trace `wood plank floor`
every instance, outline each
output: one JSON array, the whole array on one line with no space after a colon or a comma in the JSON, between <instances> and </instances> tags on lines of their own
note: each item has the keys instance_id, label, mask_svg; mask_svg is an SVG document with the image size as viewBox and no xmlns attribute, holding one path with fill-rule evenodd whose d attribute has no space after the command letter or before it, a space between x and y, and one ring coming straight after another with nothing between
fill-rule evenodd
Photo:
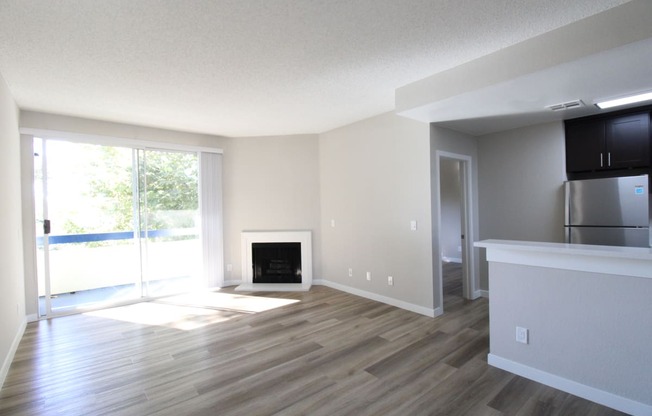
<instances>
[{"instance_id":1,"label":"wood plank floor","mask_svg":"<svg viewBox=\"0 0 652 416\"><path fill-rule=\"evenodd\" d=\"M466 301L453 291L445 297L446 315L433 319L318 285L307 293L269 293L243 294L228 290L196 296L184 296L29 324L0 394L0 415L455 415L615 415L621 413L488 366L488 304L486 300ZM460 273L451 265L449 273Z\"/></svg>"}]
</instances>

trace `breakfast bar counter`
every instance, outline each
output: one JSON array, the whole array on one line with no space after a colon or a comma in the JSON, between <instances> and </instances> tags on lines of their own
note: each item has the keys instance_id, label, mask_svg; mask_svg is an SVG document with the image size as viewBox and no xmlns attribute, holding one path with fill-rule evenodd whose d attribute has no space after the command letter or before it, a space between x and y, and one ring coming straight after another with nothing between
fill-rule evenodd
<instances>
[{"instance_id":1,"label":"breakfast bar counter","mask_svg":"<svg viewBox=\"0 0 652 416\"><path fill-rule=\"evenodd\" d=\"M652 415L652 297L652 249L500 240L486 240L475 243L476 247L486 248L489 265L490 348L488 361L491 365L587 399L633 415Z\"/></svg>"}]
</instances>

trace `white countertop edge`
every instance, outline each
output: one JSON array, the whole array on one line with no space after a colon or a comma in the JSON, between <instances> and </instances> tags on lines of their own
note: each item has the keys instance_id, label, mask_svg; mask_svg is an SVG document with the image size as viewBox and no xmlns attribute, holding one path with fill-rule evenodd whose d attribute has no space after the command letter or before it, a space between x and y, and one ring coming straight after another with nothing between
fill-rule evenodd
<instances>
[{"instance_id":1,"label":"white countertop edge","mask_svg":"<svg viewBox=\"0 0 652 416\"><path fill-rule=\"evenodd\" d=\"M652 278L652 249L646 248L602 246L536 242L501 240L484 240L473 244L477 247L487 248L487 261L521 265L617 275L640 278Z\"/></svg>"},{"instance_id":2,"label":"white countertop edge","mask_svg":"<svg viewBox=\"0 0 652 416\"><path fill-rule=\"evenodd\" d=\"M475 247L505 249L542 252L557 253L576 255L595 256L619 258L629 258L641 260L652 260L652 248L607 246L574 244L525 241L488 239L473 243Z\"/></svg>"}]
</instances>

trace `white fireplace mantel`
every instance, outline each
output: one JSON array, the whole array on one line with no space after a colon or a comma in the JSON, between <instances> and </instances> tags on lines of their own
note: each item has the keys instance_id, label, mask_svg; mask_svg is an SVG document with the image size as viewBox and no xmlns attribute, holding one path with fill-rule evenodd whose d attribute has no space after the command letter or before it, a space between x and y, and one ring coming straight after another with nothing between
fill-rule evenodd
<instances>
[{"instance_id":1,"label":"white fireplace mantel","mask_svg":"<svg viewBox=\"0 0 652 416\"><path fill-rule=\"evenodd\" d=\"M241 236L242 270L242 284L238 286L235 290L240 291L308 291L312 284L312 248L311 231L307 230L298 230L296 231L242 231ZM278 242L297 242L301 244L301 261L302 283L292 284L287 283L267 284L253 283L252 243L276 243Z\"/></svg>"}]
</instances>

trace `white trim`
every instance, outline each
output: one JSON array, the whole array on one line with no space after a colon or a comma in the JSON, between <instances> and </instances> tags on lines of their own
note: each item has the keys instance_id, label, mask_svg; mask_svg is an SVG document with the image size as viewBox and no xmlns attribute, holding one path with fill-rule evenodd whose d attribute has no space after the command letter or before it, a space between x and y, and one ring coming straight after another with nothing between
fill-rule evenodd
<instances>
[{"instance_id":1,"label":"white trim","mask_svg":"<svg viewBox=\"0 0 652 416\"><path fill-rule=\"evenodd\" d=\"M17 332L14 337L13 341L3 363L2 367L0 369L0 388L2 387L7 376L11 365L17 351L18 347L26 329L27 321L26 317L24 317L19 327Z\"/></svg>"},{"instance_id":2,"label":"white trim","mask_svg":"<svg viewBox=\"0 0 652 416\"><path fill-rule=\"evenodd\" d=\"M395 299L374 293L355 288L338 283L326 280L320 280L312 282L313 283L333 288L345 292L358 296L383 303L403 309L433 318L442 315L443 311L441 307L433 309Z\"/></svg>"},{"instance_id":3,"label":"white trim","mask_svg":"<svg viewBox=\"0 0 652 416\"><path fill-rule=\"evenodd\" d=\"M252 244L256 243L279 242L299 242L301 245L301 274L302 281L299 288L294 290L308 291L313 283L312 256L312 233L308 230L296 230L278 231L271 230L267 231L241 231L241 238L242 272L242 284L235 289L239 291L250 291L255 290L268 291L270 290L277 291L281 288L272 288L276 285L264 284L257 284L253 282ZM286 290L293 290L291 285L286 284L279 284Z\"/></svg>"},{"instance_id":4,"label":"white trim","mask_svg":"<svg viewBox=\"0 0 652 416\"><path fill-rule=\"evenodd\" d=\"M437 179L435 182L435 197L438 205L436 223L438 246L440 249L442 245L441 224L442 224L441 211L441 159L453 159L461 162L460 177L462 189L462 232L465 236L462 246L463 282L463 287L464 297L468 299L475 299L477 289L475 267L474 242L473 197L472 166L473 158L468 155L458 154L440 150L436 150L435 157ZM439 258L438 263L439 275L438 282L433 282L439 287L439 305L443 311L443 297L442 260Z\"/></svg>"},{"instance_id":5,"label":"white trim","mask_svg":"<svg viewBox=\"0 0 652 416\"><path fill-rule=\"evenodd\" d=\"M28 314L26 317L26 319L28 323L36 322L40 319L39 318L37 314Z\"/></svg>"},{"instance_id":6,"label":"white trim","mask_svg":"<svg viewBox=\"0 0 652 416\"><path fill-rule=\"evenodd\" d=\"M52 140L60 140L72 142L87 143L115 146L119 147L122 146L143 149L155 149L174 150L196 152L202 152L223 154L223 150L219 148L215 148L204 146L199 146L149 140L135 139L131 138L69 132L43 129L29 128L20 128L20 133L40 138L44 138Z\"/></svg>"},{"instance_id":7,"label":"white trim","mask_svg":"<svg viewBox=\"0 0 652 416\"><path fill-rule=\"evenodd\" d=\"M620 396L558 376L554 375L538 369L509 360L492 354L488 354L488 364L512 373L546 385L594 402L635 416L652 415L652 405L639 402Z\"/></svg>"},{"instance_id":8,"label":"white trim","mask_svg":"<svg viewBox=\"0 0 652 416\"><path fill-rule=\"evenodd\" d=\"M479 297L488 298L489 298L489 291L487 290L480 290L476 292L479 296Z\"/></svg>"},{"instance_id":9,"label":"white trim","mask_svg":"<svg viewBox=\"0 0 652 416\"><path fill-rule=\"evenodd\" d=\"M242 280L225 280L223 283L222 287L226 287L235 286L242 284Z\"/></svg>"}]
</instances>

